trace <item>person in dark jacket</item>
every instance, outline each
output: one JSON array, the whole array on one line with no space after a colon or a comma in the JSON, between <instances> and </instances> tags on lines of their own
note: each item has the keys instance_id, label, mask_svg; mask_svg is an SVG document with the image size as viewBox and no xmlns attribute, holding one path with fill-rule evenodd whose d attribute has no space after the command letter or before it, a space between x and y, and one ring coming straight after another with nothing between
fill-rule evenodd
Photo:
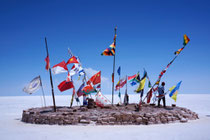
<instances>
[{"instance_id":1,"label":"person in dark jacket","mask_svg":"<svg viewBox=\"0 0 210 140\"><path fill-rule=\"evenodd\" d=\"M160 104L161 99L163 102L163 106L166 107L165 95L164 90L165 82L163 82L162 81L161 86L158 87L159 98L158 101L158 106L159 108Z\"/></svg>"},{"instance_id":2,"label":"person in dark jacket","mask_svg":"<svg viewBox=\"0 0 210 140\"><path fill-rule=\"evenodd\" d=\"M124 96L124 104L125 106L128 105L129 101L129 97L127 93L127 91Z\"/></svg>"}]
</instances>

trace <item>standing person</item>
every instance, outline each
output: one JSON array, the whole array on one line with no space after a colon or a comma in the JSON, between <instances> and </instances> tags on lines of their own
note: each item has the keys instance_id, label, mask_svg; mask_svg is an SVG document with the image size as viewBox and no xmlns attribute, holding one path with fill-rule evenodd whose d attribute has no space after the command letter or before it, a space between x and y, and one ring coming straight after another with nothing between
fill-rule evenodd
<instances>
[{"instance_id":1,"label":"standing person","mask_svg":"<svg viewBox=\"0 0 210 140\"><path fill-rule=\"evenodd\" d=\"M163 106L166 107L165 95L164 90L165 82L163 82L162 81L161 86L158 87L159 98L158 101L158 107L160 107L160 102L162 99L163 103Z\"/></svg>"},{"instance_id":2,"label":"standing person","mask_svg":"<svg viewBox=\"0 0 210 140\"><path fill-rule=\"evenodd\" d=\"M84 93L83 98L83 106L87 106L88 104L86 95Z\"/></svg>"},{"instance_id":3,"label":"standing person","mask_svg":"<svg viewBox=\"0 0 210 140\"><path fill-rule=\"evenodd\" d=\"M128 105L129 101L129 97L127 93L127 91L124 96L124 104L125 106Z\"/></svg>"}]
</instances>

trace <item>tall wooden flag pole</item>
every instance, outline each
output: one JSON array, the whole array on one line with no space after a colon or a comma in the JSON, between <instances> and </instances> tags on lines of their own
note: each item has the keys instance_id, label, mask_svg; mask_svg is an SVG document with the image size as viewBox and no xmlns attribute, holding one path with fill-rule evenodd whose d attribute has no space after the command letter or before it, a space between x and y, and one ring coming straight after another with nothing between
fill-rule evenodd
<instances>
[{"instance_id":1,"label":"tall wooden flag pole","mask_svg":"<svg viewBox=\"0 0 210 140\"><path fill-rule=\"evenodd\" d=\"M51 82L52 96L53 100L54 112L56 112L56 107L54 93L53 83L52 79L51 68L49 67L50 80ZM45 42L47 54L48 60L49 58L49 54L48 49L47 40L45 36Z\"/></svg>"},{"instance_id":2,"label":"tall wooden flag pole","mask_svg":"<svg viewBox=\"0 0 210 140\"><path fill-rule=\"evenodd\" d=\"M115 33L114 40L115 52L113 60L113 67L112 80L112 106L114 102L114 82L115 68L115 62L116 48L116 37L117 27L115 27Z\"/></svg>"}]
</instances>

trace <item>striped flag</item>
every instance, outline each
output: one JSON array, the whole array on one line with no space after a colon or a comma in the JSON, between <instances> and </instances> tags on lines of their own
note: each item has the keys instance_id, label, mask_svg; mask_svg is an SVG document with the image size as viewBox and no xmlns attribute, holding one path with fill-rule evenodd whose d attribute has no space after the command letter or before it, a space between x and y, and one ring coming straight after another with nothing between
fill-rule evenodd
<instances>
[{"instance_id":1,"label":"striped flag","mask_svg":"<svg viewBox=\"0 0 210 140\"><path fill-rule=\"evenodd\" d=\"M127 81L126 77L122 78L124 79L120 79L120 81L116 84L115 91L119 90L121 88L125 85Z\"/></svg>"},{"instance_id":2,"label":"striped flag","mask_svg":"<svg viewBox=\"0 0 210 140\"><path fill-rule=\"evenodd\" d=\"M111 47L105 49L101 54L101 55L108 56L114 56L115 54L116 40L116 34L115 34L113 43L109 46Z\"/></svg>"}]
</instances>

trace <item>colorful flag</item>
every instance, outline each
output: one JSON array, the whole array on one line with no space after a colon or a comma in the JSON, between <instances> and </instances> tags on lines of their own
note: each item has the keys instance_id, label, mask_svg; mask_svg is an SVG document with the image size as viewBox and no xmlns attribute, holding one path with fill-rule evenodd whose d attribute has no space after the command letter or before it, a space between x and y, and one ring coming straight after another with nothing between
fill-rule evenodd
<instances>
[{"instance_id":1,"label":"colorful flag","mask_svg":"<svg viewBox=\"0 0 210 140\"><path fill-rule=\"evenodd\" d=\"M58 85L58 89L62 92L69 89L73 88L74 86L72 82L66 82L66 80L65 80Z\"/></svg>"},{"instance_id":2,"label":"colorful flag","mask_svg":"<svg viewBox=\"0 0 210 140\"><path fill-rule=\"evenodd\" d=\"M41 81L40 76L35 77L28 85L26 85L23 89L23 91L29 94L31 94L38 90L41 85Z\"/></svg>"},{"instance_id":3,"label":"colorful flag","mask_svg":"<svg viewBox=\"0 0 210 140\"><path fill-rule=\"evenodd\" d=\"M184 48L183 46L182 48L175 52L173 53L176 55L180 54L180 53Z\"/></svg>"},{"instance_id":4,"label":"colorful flag","mask_svg":"<svg viewBox=\"0 0 210 140\"><path fill-rule=\"evenodd\" d=\"M101 55L108 56L114 56L115 54L116 40L116 34L115 34L113 43L111 44L109 48L105 49L101 54Z\"/></svg>"},{"instance_id":5,"label":"colorful flag","mask_svg":"<svg viewBox=\"0 0 210 140\"><path fill-rule=\"evenodd\" d=\"M115 91L119 90L121 88L125 85L127 81L126 77L122 78L124 79L120 79L120 81L116 84Z\"/></svg>"},{"instance_id":6,"label":"colorful flag","mask_svg":"<svg viewBox=\"0 0 210 140\"><path fill-rule=\"evenodd\" d=\"M129 82L135 78L136 76L136 74L132 76L128 76L128 78Z\"/></svg>"},{"instance_id":7,"label":"colorful flag","mask_svg":"<svg viewBox=\"0 0 210 140\"><path fill-rule=\"evenodd\" d=\"M68 70L67 66L66 65L65 61L64 61L60 62L60 63L53 66L52 69L53 74L57 74L67 72Z\"/></svg>"},{"instance_id":8,"label":"colorful flag","mask_svg":"<svg viewBox=\"0 0 210 140\"><path fill-rule=\"evenodd\" d=\"M94 75L88 80L87 84L93 83L91 84L95 85L99 83L101 83L101 71L100 71Z\"/></svg>"},{"instance_id":9,"label":"colorful flag","mask_svg":"<svg viewBox=\"0 0 210 140\"><path fill-rule=\"evenodd\" d=\"M71 77L72 76L78 73L79 73L79 76L84 75L84 71L80 64L74 64L71 69L70 72Z\"/></svg>"},{"instance_id":10,"label":"colorful flag","mask_svg":"<svg viewBox=\"0 0 210 140\"><path fill-rule=\"evenodd\" d=\"M101 55L108 56L114 56L115 54L115 48L108 47L110 48L106 48L101 54Z\"/></svg>"},{"instance_id":11,"label":"colorful flag","mask_svg":"<svg viewBox=\"0 0 210 140\"><path fill-rule=\"evenodd\" d=\"M110 46L111 48L115 48L116 46L116 36L115 34L113 41L113 42Z\"/></svg>"},{"instance_id":12,"label":"colorful flag","mask_svg":"<svg viewBox=\"0 0 210 140\"><path fill-rule=\"evenodd\" d=\"M97 106L102 107L102 108L106 105L108 101L107 100L102 94L100 91L96 94L96 101L95 101Z\"/></svg>"},{"instance_id":13,"label":"colorful flag","mask_svg":"<svg viewBox=\"0 0 210 140\"><path fill-rule=\"evenodd\" d=\"M186 46L190 40L186 34L185 33L184 38L183 45Z\"/></svg>"},{"instance_id":14,"label":"colorful flag","mask_svg":"<svg viewBox=\"0 0 210 140\"><path fill-rule=\"evenodd\" d=\"M170 88L169 89L170 93L176 86L175 85Z\"/></svg>"},{"instance_id":15,"label":"colorful flag","mask_svg":"<svg viewBox=\"0 0 210 140\"><path fill-rule=\"evenodd\" d=\"M172 64L175 59L173 59L167 66L164 70L163 69L159 75L157 82L154 84L159 85L160 80L163 75L167 70L171 64Z\"/></svg>"},{"instance_id":16,"label":"colorful flag","mask_svg":"<svg viewBox=\"0 0 210 140\"><path fill-rule=\"evenodd\" d=\"M136 74L132 76L128 76L128 79L131 85L132 86L133 86L140 82L140 76L138 72L137 74Z\"/></svg>"},{"instance_id":17,"label":"colorful flag","mask_svg":"<svg viewBox=\"0 0 210 140\"><path fill-rule=\"evenodd\" d=\"M84 69L81 67L79 67L79 76L86 74L85 73Z\"/></svg>"},{"instance_id":18,"label":"colorful flag","mask_svg":"<svg viewBox=\"0 0 210 140\"><path fill-rule=\"evenodd\" d=\"M147 76L147 73L144 69L144 74L142 78L140 79L140 83L138 87L135 91L135 92L140 93L144 88Z\"/></svg>"},{"instance_id":19,"label":"colorful flag","mask_svg":"<svg viewBox=\"0 0 210 140\"><path fill-rule=\"evenodd\" d=\"M155 85L159 85L160 81L160 79L157 80L159 81L156 81Z\"/></svg>"},{"instance_id":20,"label":"colorful flag","mask_svg":"<svg viewBox=\"0 0 210 140\"><path fill-rule=\"evenodd\" d=\"M66 65L73 63L79 63L76 57L75 56L71 57L67 62Z\"/></svg>"},{"instance_id":21,"label":"colorful flag","mask_svg":"<svg viewBox=\"0 0 210 140\"><path fill-rule=\"evenodd\" d=\"M146 77L144 77L140 82L139 86L136 90L137 93L140 93L144 88L146 80Z\"/></svg>"},{"instance_id":22,"label":"colorful flag","mask_svg":"<svg viewBox=\"0 0 210 140\"><path fill-rule=\"evenodd\" d=\"M171 91L169 95L173 100L174 98L174 100L176 103L178 91L180 86L182 82L181 80L177 85L170 88L169 90Z\"/></svg>"},{"instance_id":23,"label":"colorful flag","mask_svg":"<svg viewBox=\"0 0 210 140\"><path fill-rule=\"evenodd\" d=\"M83 87L84 89L85 83L83 83L79 88L77 92L77 96L79 97L83 95L85 93L83 92L82 91Z\"/></svg>"},{"instance_id":24,"label":"colorful flag","mask_svg":"<svg viewBox=\"0 0 210 140\"><path fill-rule=\"evenodd\" d=\"M85 86L82 90L83 93L87 95L88 94L96 92L96 91L91 84L89 84Z\"/></svg>"},{"instance_id":25,"label":"colorful flag","mask_svg":"<svg viewBox=\"0 0 210 140\"><path fill-rule=\"evenodd\" d=\"M121 68L120 65L117 71L117 72L119 76L121 72Z\"/></svg>"},{"instance_id":26,"label":"colorful flag","mask_svg":"<svg viewBox=\"0 0 210 140\"><path fill-rule=\"evenodd\" d=\"M185 46L183 47L174 53L176 55L180 54L182 50L183 50L190 40L185 33L184 38L183 45Z\"/></svg>"},{"instance_id":27,"label":"colorful flag","mask_svg":"<svg viewBox=\"0 0 210 140\"><path fill-rule=\"evenodd\" d=\"M46 64L45 69L48 70L50 69L50 64L49 55L47 55L47 57L45 59Z\"/></svg>"}]
</instances>

